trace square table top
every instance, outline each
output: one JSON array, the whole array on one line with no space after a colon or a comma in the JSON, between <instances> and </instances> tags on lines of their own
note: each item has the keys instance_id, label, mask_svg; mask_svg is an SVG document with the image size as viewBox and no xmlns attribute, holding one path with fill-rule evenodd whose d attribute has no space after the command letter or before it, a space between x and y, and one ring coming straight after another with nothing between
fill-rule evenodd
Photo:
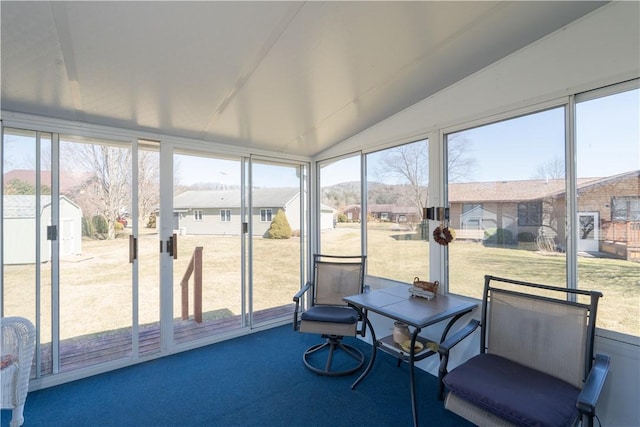
<instances>
[{"instance_id":1,"label":"square table top","mask_svg":"<svg viewBox=\"0 0 640 427\"><path fill-rule=\"evenodd\" d=\"M477 307L477 303L448 295L437 295L433 300L412 296L409 292L410 286L404 285L397 286L375 290L368 293L359 294L343 298L344 301L361 309L365 309L421 329L438 322L472 310Z\"/></svg>"}]
</instances>

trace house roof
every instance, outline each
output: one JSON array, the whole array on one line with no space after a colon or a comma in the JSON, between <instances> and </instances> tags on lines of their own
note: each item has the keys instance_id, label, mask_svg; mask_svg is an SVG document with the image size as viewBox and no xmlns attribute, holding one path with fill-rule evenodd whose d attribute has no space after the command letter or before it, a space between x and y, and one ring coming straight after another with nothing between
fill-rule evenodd
<instances>
[{"instance_id":1,"label":"house roof","mask_svg":"<svg viewBox=\"0 0 640 427\"><path fill-rule=\"evenodd\" d=\"M241 205L241 197L240 190L207 190L205 191L187 191L174 197L174 209L207 208L239 208ZM252 201L253 207L286 207L300 191L296 188L264 188L252 190Z\"/></svg>"},{"instance_id":2,"label":"house roof","mask_svg":"<svg viewBox=\"0 0 640 427\"><path fill-rule=\"evenodd\" d=\"M566 181L563 179L555 179L549 180L540 179L536 180L503 181L485 182L450 183L448 188L449 192L449 203L476 202L489 202L493 201L498 202L537 200L549 196L563 194L565 191ZM578 180L578 187L603 179L604 178L583 178Z\"/></svg>"}]
</instances>

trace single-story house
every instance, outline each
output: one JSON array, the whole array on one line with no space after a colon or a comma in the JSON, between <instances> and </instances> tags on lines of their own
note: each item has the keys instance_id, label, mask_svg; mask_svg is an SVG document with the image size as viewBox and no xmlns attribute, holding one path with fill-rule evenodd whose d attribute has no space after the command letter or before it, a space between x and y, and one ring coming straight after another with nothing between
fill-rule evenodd
<instances>
[{"instance_id":1,"label":"single-story house","mask_svg":"<svg viewBox=\"0 0 640 427\"><path fill-rule=\"evenodd\" d=\"M183 234L214 235L239 235L242 227L241 202L240 190L217 190L187 191L174 197L174 207L173 228ZM252 235L257 236L264 236L278 210L283 210L293 231L299 230L300 218L300 191L296 188L264 188L252 190ZM321 221L323 229L333 227L334 209L323 205Z\"/></svg>"},{"instance_id":2,"label":"single-story house","mask_svg":"<svg viewBox=\"0 0 640 427\"><path fill-rule=\"evenodd\" d=\"M372 204L367 207L370 218L382 221L386 221L400 223L410 222L411 223L417 223L422 220L422 216L417 207L413 206L400 206L392 204Z\"/></svg>"},{"instance_id":3,"label":"single-story house","mask_svg":"<svg viewBox=\"0 0 640 427\"><path fill-rule=\"evenodd\" d=\"M32 195L3 195L3 228L4 264L32 264L36 262L36 252L34 248L36 241L36 197ZM57 234L59 241L61 257L82 253L82 212L79 206L65 196L60 196L60 227ZM47 226L51 224L51 196L43 195L40 199L41 203L40 230L40 262L51 260L51 246L47 238Z\"/></svg>"},{"instance_id":4,"label":"single-story house","mask_svg":"<svg viewBox=\"0 0 640 427\"><path fill-rule=\"evenodd\" d=\"M530 233L535 237L544 236L560 243L565 242L565 180L536 180L454 183L449 184L450 226L463 232L458 233L458 238L469 235L470 230L504 229L509 231L515 240L522 233ZM582 229L577 248L582 251L609 252L604 241L622 243L631 250L640 244L640 201L637 196L640 180L640 170L605 178L580 178L577 184L579 207L578 217Z\"/></svg>"}]
</instances>

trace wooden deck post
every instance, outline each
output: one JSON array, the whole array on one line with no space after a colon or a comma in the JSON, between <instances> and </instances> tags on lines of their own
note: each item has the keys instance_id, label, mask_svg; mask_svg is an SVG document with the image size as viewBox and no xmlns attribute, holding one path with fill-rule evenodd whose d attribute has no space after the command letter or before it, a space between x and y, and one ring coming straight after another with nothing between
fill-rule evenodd
<instances>
[{"instance_id":1,"label":"wooden deck post","mask_svg":"<svg viewBox=\"0 0 640 427\"><path fill-rule=\"evenodd\" d=\"M180 283L181 289L181 316L182 320L188 320L189 316L188 289L188 282L192 274L194 274L194 317L197 323L202 323L202 255L203 247L196 247L188 264L186 270Z\"/></svg>"},{"instance_id":2,"label":"wooden deck post","mask_svg":"<svg viewBox=\"0 0 640 427\"><path fill-rule=\"evenodd\" d=\"M196 323L202 323L202 253L203 247L196 247L194 254L194 315Z\"/></svg>"}]
</instances>

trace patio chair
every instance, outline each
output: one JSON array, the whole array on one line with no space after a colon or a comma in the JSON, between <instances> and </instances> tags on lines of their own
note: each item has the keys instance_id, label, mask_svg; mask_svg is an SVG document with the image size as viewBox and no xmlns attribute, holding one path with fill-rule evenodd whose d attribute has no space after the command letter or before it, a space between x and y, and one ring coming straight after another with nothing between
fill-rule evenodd
<instances>
[{"instance_id":1,"label":"patio chair","mask_svg":"<svg viewBox=\"0 0 640 427\"><path fill-rule=\"evenodd\" d=\"M479 426L517 425L522 426L592 426L597 402L609 369L609 356L597 354L594 358L594 338L598 300L603 295L599 292L548 286L489 276L485 276L485 282L481 320L480 353L449 372L441 372L446 390L445 407ZM446 352L446 344L440 353Z\"/></svg>"},{"instance_id":2,"label":"patio chair","mask_svg":"<svg viewBox=\"0 0 640 427\"><path fill-rule=\"evenodd\" d=\"M1 338L2 342L0 363L1 401L1 409L12 409L11 427L20 427L24 421L23 412L29 385L29 380L34 353L36 336L34 327L29 320L19 317L3 317L1 321Z\"/></svg>"},{"instance_id":3,"label":"patio chair","mask_svg":"<svg viewBox=\"0 0 640 427\"><path fill-rule=\"evenodd\" d=\"M313 265L313 280L307 283L293 298L295 305L293 324L294 330L304 333L321 334L325 341L310 347L304 352L303 361L307 368L320 375L339 376L352 374L364 365L364 356L359 349L342 341L345 336L364 335L365 325L357 311L347 305L342 299L343 297L362 293L365 267L365 256L335 256L315 254ZM331 369L338 351L348 357L342 357L339 369ZM310 307L305 311L301 311L301 299L306 296ZM318 354L327 351L325 366L319 366L318 359L323 360Z\"/></svg>"}]
</instances>

